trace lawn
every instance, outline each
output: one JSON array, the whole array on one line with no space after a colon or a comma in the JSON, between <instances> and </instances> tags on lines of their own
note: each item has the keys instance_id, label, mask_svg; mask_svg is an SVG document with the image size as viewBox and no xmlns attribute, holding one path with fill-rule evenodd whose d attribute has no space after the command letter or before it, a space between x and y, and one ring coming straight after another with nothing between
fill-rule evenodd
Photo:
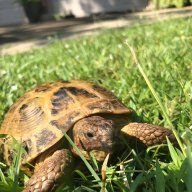
<instances>
[{"instance_id":1,"label":"lawn","mask_svg":"<svg viewBox=\"0 0 192 192\"><path fill-rule=\"evenodd\" d=\"M168 145L169 151L167 155L158 153L158 148L150 149L141 157L133 151L121 156L116 164L109 164L107 170L106 191L111 192L123 192L128 191L133 192L137 190L145 192L191 192L192 188L192 148L191 144L192 140L192 107L192 18L185 18L158 22L153 24L143 25L137 25L131 28L126 28L114 30L108 30L98 34L86 37L63 41L55 39L54 43L46 47L27 53L10 56L0 56L0 104L0 124L6 112L13 102L26 91L39 84L60 79L68 80L73 79L82 79L92 81L110 90L128 106L134 109L138 115L142 117L143 121L167 127L173 128L181 138L181 149L174 149L171 144ZM20 190L17 185L28 178L18 171L17 159L9 169L5 169L3 162L0 165L0 191L4 192ZM93 178L90 173L84 175L80 171L76 171L74 182L71 191L87 191L92 192L101 190L100 183ZM134 57L129 48L130 45L133 48L139 63L135 63ZM100 164L97 171L95 163L91 162L92 166L100 178ZM68 191L68 189L64 188L59 191Z\"/></svg>"}]
</instances>

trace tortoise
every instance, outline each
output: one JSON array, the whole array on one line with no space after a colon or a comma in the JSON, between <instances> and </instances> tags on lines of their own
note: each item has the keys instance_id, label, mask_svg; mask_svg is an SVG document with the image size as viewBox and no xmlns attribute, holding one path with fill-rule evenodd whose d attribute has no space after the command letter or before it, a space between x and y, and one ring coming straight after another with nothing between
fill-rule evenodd
<instances>
[{"instance_id":1,"label":"tortoise","mask_svg":"<svg viewBox=\"0 0 192 192\"><path fill-rule=\"evenodd\" d=\"M30 178L25 187L23 192L46 192L55 191L57 185L64 178L68 176L74 166L74 160L78 155L75 149L69 145L64 136L66 132L71 138L75 144L88 160L90 156L91 151L98 161L103 161L107 155L114 153L118 144L123 138L128 141L140 142L146 147L166 142L166 136L173 140L174 136L170 130L156 125L135 122L136 113L132 109L128 108L123 104L118 99L113 93L100 86L93 83L81 80L73 80L71 81L57 81L39 86L25 93L16 103L12 105L6 115L1 127L0 134L6 134L6 138L3 141L3 150L4 158L9 165L12 161L14 152L13 145L13 141L19 141L25 150L22 160L22 169Z\"/></svg>"}]
</instances>

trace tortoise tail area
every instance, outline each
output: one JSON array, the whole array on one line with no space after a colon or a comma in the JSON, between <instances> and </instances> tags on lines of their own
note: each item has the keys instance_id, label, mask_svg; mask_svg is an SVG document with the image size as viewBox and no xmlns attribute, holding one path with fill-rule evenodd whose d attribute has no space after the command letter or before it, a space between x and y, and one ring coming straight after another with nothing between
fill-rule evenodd
<instances>
[{"instance_id":1,"label":"tortoise tail area","mask_svg":"<svg viewBox=\"0 0 192 192\"><path fill-rule=\"evenodd\" d=\"M126 138L131 139L131 141L139 142L140 143L147 147L155 145L162 144L166 143L166 138L169 138L170 141L174 143L176 142L176 139L173 134L172 131L166 128L160 126L144 123L129 123L128 125L124 126L121 130L121 131Z\"/></svg>"}]
</instances>

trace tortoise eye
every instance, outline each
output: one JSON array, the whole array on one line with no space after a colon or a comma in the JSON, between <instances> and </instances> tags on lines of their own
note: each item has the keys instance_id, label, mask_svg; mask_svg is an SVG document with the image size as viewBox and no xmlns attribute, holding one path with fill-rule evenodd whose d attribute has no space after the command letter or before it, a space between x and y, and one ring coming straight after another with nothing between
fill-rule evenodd
<instances>
[{"instance_id":1,"label":"tortoise eye","mask_svg":"<svg viewBox=\"0 0 192 192\"><path fill-rule=\"evenodd\" d=\"M93 138L94 136L94 134L90 132L87 132L86 136L89 138Z\"/></svg>"}]
</instances>

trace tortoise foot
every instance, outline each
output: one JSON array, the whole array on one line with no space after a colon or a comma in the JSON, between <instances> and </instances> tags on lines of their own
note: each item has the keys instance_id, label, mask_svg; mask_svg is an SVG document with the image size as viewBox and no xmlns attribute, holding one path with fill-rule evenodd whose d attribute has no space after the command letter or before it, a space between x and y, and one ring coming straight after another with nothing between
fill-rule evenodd
<instances>
[{"instance_id":1,"label":"tortoise foot","mask_svg":"<svg viewBox=\"0 0 192 192\"><path fill-rule=\"evenodd\" d=\"M72 157L69 151L65 149L61 150L59 150L54 152L51 156L47 157L44 161L39 163L40 164L36 164L34 173L27 183L23 192L53 192L55 189L60 179L65 177L65 176L69 177L69 173L72 171L70 169L72 161Z\"/></svg>"},{"instance_id":2,"label":"tortoise foot","mask_svg":"<svg viewBox=\"0 0 192 192\"><path fill-rule=\"evenodd\" d=\"M175 138L171 130L155 125L144 123L129 123L128 125L124 126L121 130L122 133L133 140L138 141L146 146L152 146L154 145L166 143L166 137L168 137L171 141L175 141Z\"/></svg>"}]
</instances>

